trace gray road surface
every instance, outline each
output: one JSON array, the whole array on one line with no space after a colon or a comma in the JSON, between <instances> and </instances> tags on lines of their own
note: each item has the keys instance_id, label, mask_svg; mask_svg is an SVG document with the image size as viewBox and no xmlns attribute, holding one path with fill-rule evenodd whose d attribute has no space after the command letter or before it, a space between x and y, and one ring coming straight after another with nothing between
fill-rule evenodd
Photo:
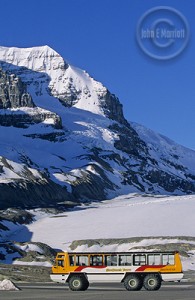
<instances>
[{"instance_id":1,"label":"gray road surface","mask_svg":"<svg viewBox=\"0 0 195 300\"><path fill-rule=\"evenodd\" d=\"M91 285L87 291L79 292L73 292L68 289L68 287L60 284L51 283L45 284L23 284L21 283L17 285L22 289L19 291L0 291L0 299L5 300L40 300L44 299L51 300L62 300L60 299L72 300L136 300L195 300L195 283L185 283L163 284L159 291L149 292L143 289L143 290L135 292L130 292L125 290L122 284L96 284Z\"/></svg>"}]
</instances>

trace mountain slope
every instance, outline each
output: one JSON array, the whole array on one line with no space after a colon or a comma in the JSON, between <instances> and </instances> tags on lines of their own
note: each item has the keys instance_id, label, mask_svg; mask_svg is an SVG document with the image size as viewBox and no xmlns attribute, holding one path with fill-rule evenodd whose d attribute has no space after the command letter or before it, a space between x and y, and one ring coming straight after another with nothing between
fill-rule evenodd
<instances>
[{"instance_id":1,"label":"mountain slope","mask_svg":"<svg viewBox=\"0 0 195 300\"><path fill-rule=\"evenodd\" d=\"M183 147L166 138L147 129L140 125L127 122L123 114L122 106L117 97L109 92L101 83L96 81L85 72L68 64L57 52L47 46L24 49L0 47L0 66L3 76L12 76L16 81L20 81L25 92L28 93L31 105L27 106L23 102L16 105L0 108L0 153L1 157L0 182L1 197L0 202L0 207L5 207L9 197L9 206L22 206L26 207L56 205L68 200L77 201L99 200L130 192L138 192L168 194L195 193L195 151ZM16 172L17 168L31 170L38 175L39 179L32 179L31 173ZM11 169L5 165L4 161L9 161ZM9 88L13 89L14 82L10 81ZM15 178L11 172L11 171L21 178Z\"/></svg>"}]
</instances>

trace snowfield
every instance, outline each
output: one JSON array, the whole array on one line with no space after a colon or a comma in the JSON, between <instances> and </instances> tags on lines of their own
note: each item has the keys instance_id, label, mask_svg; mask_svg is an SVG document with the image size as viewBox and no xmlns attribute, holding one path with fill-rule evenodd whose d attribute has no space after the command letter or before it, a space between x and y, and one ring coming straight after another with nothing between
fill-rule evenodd
<instances>
[{"instance_id":1,"label":"snowfield","mask_svg":"<svg viewBox=\"0 0 195 300\"><path fill-rule=\"evenodd\" d=\"M136 246L142 247L149 245L154 245L155 250L155 244L182 243L175 237L182 236L185 244L185 236L195 236L195 220L194 216L195 204L195 195L181 196L156 196L129 194L130 195L121 196L113 199L100 202L94 202L89 205L84 205L76 207L72 210L58 215L46 214L39 210L32 210L36 217L36 221L28 226L27 224L28 231L22 227L18 230L9 235L9 239L22 242L29 241L29 236L31 236L31 241L36 242L40 241L47 244L55 249L70 250L69 246L74 240L95 239L109 239L139 237L146 237L140 242L128 243L119 245L115 244L104 246L96 245L89 248L84 244L76 248L77 251L126 251ZM195 263L194 252L190 251L191 255L188 259L184 259L185 269L195 269ZM171 236L173 239L160 239L159 237ZM152 239L147 239L147 237L153 237Z\"/></svg>"}]
</instances>

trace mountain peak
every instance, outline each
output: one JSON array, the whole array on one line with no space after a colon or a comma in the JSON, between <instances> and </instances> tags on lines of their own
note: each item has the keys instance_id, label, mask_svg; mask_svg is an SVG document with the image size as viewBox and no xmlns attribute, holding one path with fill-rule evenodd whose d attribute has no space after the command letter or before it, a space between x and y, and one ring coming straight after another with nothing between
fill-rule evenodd
<instances>
[{"instance_id":1,"label":"mountain peak","mask_svg":"<svg viewBox=\"0 0 195 300\"><path fill-rule=\"evenodd\" d=\"M69 107L74 107L107 117L123 124L128 122L124 119L122 106L117 97L109 92L102 84L94 79L86 72L80 69L66 63L64 59L54 50L45 44L45 46L29 48L18 48L14 47L10 48L4 47L0 47L0 65L3 69L16 74L27 84L36 104L42 106L46 109L48 108L46 104L41 101L41 97L48 98L52 96L59 99L64 106ZM21 72L21 67L23 68Z\"/></svg>"},{"instance_id":2,"label":"mountain peak","mask_svg":"<svg viewBox=\"0 0 195 300\"><path fill-rule=\"evenodd\" d=\"M60 56L54 49L47 45L43 45L41 46L27 47L23 48L17 47L12 47L0 46L0 52L7 53L8 53L8 57L10 54L10 57L13 53L17 53L17 55L20 55L25 56L31 53L39 53L37 52L48 54L55 54L59 56Z\"/></svg>"},{"instance_id":3,"label":"mountain peak","mask_svg":"<svg viewBox=\"0 0 195 300\"><path fill-rule=\"evenodd\" d=\"M54 64L57 63L60 67L67 65L59 54L49 46L46 45L44 46L28 48L24 48L10 47L12 48L4 47L0 47L0 60L12 65L20 67L25 67L34 71L43 72L49 73L49 71L51 67L51 59L55 69L56 68L58 67Z\"/></svg>"}]
</instances>

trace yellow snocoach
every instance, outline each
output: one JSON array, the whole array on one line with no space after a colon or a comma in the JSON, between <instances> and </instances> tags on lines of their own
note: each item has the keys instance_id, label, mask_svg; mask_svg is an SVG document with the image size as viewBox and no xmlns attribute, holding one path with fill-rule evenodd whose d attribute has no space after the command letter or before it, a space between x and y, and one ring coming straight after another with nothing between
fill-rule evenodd
<instances>
[{"instance_id":1,"label":"yellow snocoach","mask_svg":"<svg viewBox=\"0 0 195 300\"><path fill-rule=\"evenodd\" d=\"M143 286L147 290L151 291L158 290L161 286L161 281L180 281L183 277L182 266L179 253L175 251L173 252L114 252L116 253L108 252L95 253L73 252L72 253L64 252L58 253L55 260L55 263L52 268L52 272L50 276L53 281L63 283L68 283L70 290L77 291L86 290L91 282L123 282L126 289L130 291L140 290Z\"/></svg>"}]
</instances>

